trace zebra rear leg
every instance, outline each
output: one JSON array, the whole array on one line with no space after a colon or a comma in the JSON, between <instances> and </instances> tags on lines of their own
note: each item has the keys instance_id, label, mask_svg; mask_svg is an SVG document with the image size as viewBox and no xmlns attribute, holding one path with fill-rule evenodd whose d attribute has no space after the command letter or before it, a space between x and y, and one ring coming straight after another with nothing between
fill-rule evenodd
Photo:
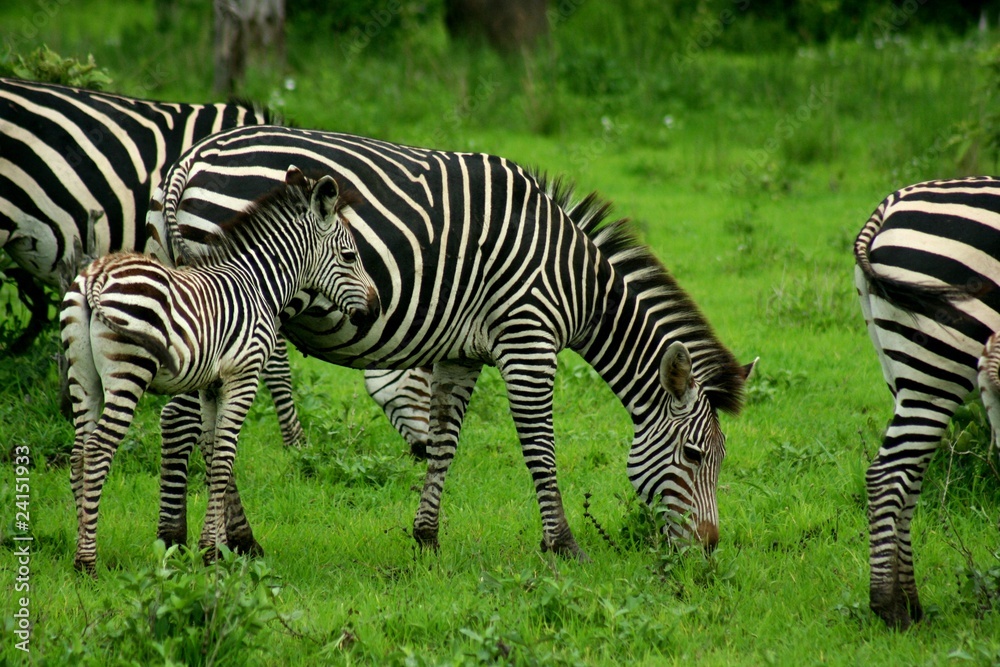
<instances>
[{"instance_id":1,"label":"zebra rear leg","mask_svg":"<svg viewBox=\"0 0 1000 667\"><path fill-rule=\"evenodd\" d=\"M421 548L438 549L440 503L445 476L454 457L461 427L467 406L481 370L481 364L471 365L448 362L439 362L434 369L430 406L430 441L427 451L428 467L418 509L413 523L413 537Z\"/></svg>"},{"instance_id":2,"label":"zebra rear leg","mask_svg":"<svg viewBox=\"0 0 1000 667\"><path fill-rule=\"evenodd\" d=\"M918 420L919 432L912 431L915 420L912 415L901 415L898 408L878 455L865 474L869 500L870 546L870 608L891 627L905 629L922 618L923 612L915 582L910 527L913 513L920 493L923 475L937 447L954 410L954 405L948 415L936 414L945 421L937 424L927 418ZM900 398L897 405L910 402Z\"/></svg>"},{"instance_id":3,"label":"zebra rear leg","mask_svg":"<svg viewBox=\"0 0 1000 667\"><path fill-rule=\"evenodd\" d=\"M83 448L83 473L81 497L81 507L76 554L74 560L75 567L92 575L96 574L96 535L102 489L116 450L132 422L136 405L155 373L155 369L148 373L137 365L132 365L127 379L116 378L104 373L104 410L94 429L88 436Z\"/></svg>"},{"instance_id":4,"label":"zebra rear leg","mask_svg":"<svg viewBox=\"0 0 1000 667\"><path fill-rule=\"evenodd\" d=\"M12 355L19 355L25 353L31 346L48 324L48 311L50 303L42 287L30 273L19 267L6 270L7 275L15 280L20 300L28 307L30 314L29 322L24 331L9 345L8 352ZM61 394L63 407L67 404L65 394Z\"/></svg>"},{"instance_id":5,"label":"zebra rear leg","mask_svg":"<svg viewBox=\"0 0 1000 667\"><path fill-rule=\"evenodd\" d=\"M578 545L566 519L560 491L557 484L552 415L553 386L556 367L556 354L552 351L549 359L542 359L537 350L544 349L544 343L523 346L536 351L530 358L522 359L510 355L497 364L506 385L510 407L526 464L532 476L540 509L543 527L542 551L549 551L581 561L589 561L589 557Z\"/></svg>"}]
</instances>

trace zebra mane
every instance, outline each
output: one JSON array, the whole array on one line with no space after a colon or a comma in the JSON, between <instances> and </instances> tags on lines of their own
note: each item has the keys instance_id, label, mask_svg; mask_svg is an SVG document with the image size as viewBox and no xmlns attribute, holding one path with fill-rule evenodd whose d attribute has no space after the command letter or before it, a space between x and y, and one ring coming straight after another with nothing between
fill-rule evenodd
<instances>
[{"instance_id":1,"label":"zebra mane","mask_svg":"<svg viewBox=\"0 0 1000 667\"><path fill-rule=\"evenodd\" d=\"M745 373L735 356L719 340L703 314L662 263L640 239L635 225L627 218L609 220L613 205L593 191L581 199L575 197L573 184L558 177L551 179L542 171L528 170L539 186L596 245L626 282L629 291L645 300L669 301L671 305L671 320L680 333L679 338L688 345L695 340L699 343L698 350L692 350L692 357L702 386L714 409L737 415L743 405Z\"/></svg>"},{"instance_id":2,"label":"zebra mane","mask_svg":"<svg viewBox=\"0 0 1000 667\"><path fill-rule=\"evenodd\" d=\"M245 209L219 225L211 231L187 225L178 225L174 241L181 250L180 255L186 265L205 266L231 257L234 252L239 252L237 241L261 225L268 224L273 221L275 214L287 213L290 218L299 216L310 207L310 196L316 183L322 175L305 176L303 181L293 184L282 184L249 204ZM356 190L342 187L340 179L335 176L339 192L333 212L338 213L348 207L357 206L364 201ZM199 244L207 250L197 253L190 248L189 241Z\"/></svg>"},{"instance_id":3,"label":"zebra mane","mask_svg":"<svg viewBox=\"0 0 1000 667\"><path fill-rule=\"evenodd\" d=\"M292 122L281 113L264 104L247 97L234 96L229 98L228 103L245 108L251 111L256 115L260 115L263 120L263 125L275 125L289 127L293 127L296 125Z\"/></svg>"}]
</instances>

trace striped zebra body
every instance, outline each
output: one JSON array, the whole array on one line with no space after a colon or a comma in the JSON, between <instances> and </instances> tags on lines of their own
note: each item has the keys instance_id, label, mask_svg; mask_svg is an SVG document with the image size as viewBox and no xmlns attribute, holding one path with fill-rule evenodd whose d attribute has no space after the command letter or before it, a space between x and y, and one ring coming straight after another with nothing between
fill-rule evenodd
<instances>
[{"instance_id":1,"label":"striped zebra body","mask_svg":"<svg viewBox=\"0 0 1000 667\"><path fill-rule=\"evenodd\" d=\"M246 103L199 105L156 102L52 84L0 78L0 245L18 266L6 272L17 282L22 301L31 307L31 323L7 351L15 354L26 350L48 322L48 300L41 285L55 287L62 293L87 260L116 250L147 251L145 217L152 192L169 166L196 141L223 129L275 121L266 109ZM303 435L291 395L287 349L282 340L262 377L273 398L284 442L291 446Z\"/></svg>"},{"instance_id":2,"label":"striped zebra body","mask_svg":"<svg viewBox=\"0 0 1000 667\"><path fill-rule=\"evenodd\" d=\"M910 526L925 470L959 404L986 378L978 369L989 370L994 353L987 351L983 364L984 346L1000 324L1000 181L989 177L919 183L895 192L882 202L857 236L855 281L867 327L896 406L882 445L866 476L869 501L871 583L870 600L872 609L891 625L905 627L923 616L914 576Z\"/></svg>"},{"instance_id":3,"label":"striped zebra body","mask_svg":"<svg viewBox=\"0 0 1000 667\"><path fill-rule=\"evenodd\" d=\"M273 193L227 225L208 256L197 260L192 268L174 269L141 254L120 252L102 256L84 269L65 296L60 319L62 338L69 364L68 376L75 432L71 476L79 524L76 566L93 573L96 561L96 527L101 490L114 452L130 425L137 402L145 391L168 394L198 392L210 456L209 477L210 501L199 546L213 548L226 540L223 499L229 484L239 430L256 393L260 372L276 346L279 315L297 291L310 288L361 323L378 309L375 289L358 258L352 235L344 220L336 181L329 175L312 184L295 168L288 169L288 187Z\"/></svg>"},{"instance_id":4,"label":"striped zebra body","mask_svg":"<svg viewBox=\"0 0 1000 667\"><path fill-rule=\"evenodd\" d=\"M978 385L991 427L991 435L992 449L1000 455L1000 332L993 334L987 341L978 364Z\"/></svg>"},{"instance_id":5,"label":"striped zebra body","mask_svg":"<svg viewBox=\"0 0 1000 667\"><path fill-rule=\"evenodd\" d=\"M290 156L305 169L330 171L360 193L359 220L352 221L361 254L382 298L383 313L365 333L345 326L337 312L312 305L282 329L304 352L334 363L371 369L433 368L429 402L428 471L413 531L421 545L436 546L441 492L471 392L483 363L497 366L504 381L525 460L534 480L543 521L543 548L583 556L566 522L556 478L551 406L557 352L567 346L579 352L607 381L633 417L636 430L627 471L639 495L652 506L664 501L673 512L690 520L670 523L673 535L714 544L718 537L715 488L724 448L716 410L738 411L747 372L716 338L703 316L648 250L637 244L624 221L606 222L608 207L592 196L572 203L567 189L542 183L513 163L495 156L424 150L354 136L264 126L224 132L197 145L176 164L164 182L166 210L150 224L208 230L234 206L270 188Z\"/></svg>"}]
</instances>

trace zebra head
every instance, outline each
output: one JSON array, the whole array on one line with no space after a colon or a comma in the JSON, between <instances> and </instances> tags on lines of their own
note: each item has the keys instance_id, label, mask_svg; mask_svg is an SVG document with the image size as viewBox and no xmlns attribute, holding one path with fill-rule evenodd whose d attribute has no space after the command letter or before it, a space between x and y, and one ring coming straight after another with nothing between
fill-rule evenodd
<instances>
[{"instance_id":1,"label":"zebra head","mask_svg":"<svg viewBox=\"0 0 1000 667\"><path fill-rule=\"evenodd\" d=\"M375 285L362 263L352 231L343 212L351 203L349 199L341 195L337 181L333 176L325 175L315 181L306 178L298 168L290 166L286 174L286 185L305 187L309 192L309 216L315 224L317 235L312 262L303 278L302 289L315 289L342 311L357 328L369 325L380 313L380 302Z\"/></svg>"},{"instance_id":2,"label":"zebra head","mask_svg":"<svg viewBox=\"0 0 1000 667\"><path fill-rule=\"evenodd\" d=\"M677 544L699 542L708 550L714 549L719 538L716 490L719 472L725 453L725 438L719 423L717 411L711 400L712 387L703 386L693 371L691 355L683 342L675 341L669 345L660 362L658 381L650 407L635 423L635 436L628 461L628 475L638 494L651 508L665 510L664 532ZM741 382L749 376L755 362L736 370Z\"/></svg>"}]
</instances>

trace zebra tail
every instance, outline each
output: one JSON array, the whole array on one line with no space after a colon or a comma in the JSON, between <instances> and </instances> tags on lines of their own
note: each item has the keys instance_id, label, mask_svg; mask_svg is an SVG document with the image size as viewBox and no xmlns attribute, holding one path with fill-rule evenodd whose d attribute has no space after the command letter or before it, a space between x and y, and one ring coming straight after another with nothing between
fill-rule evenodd
<instances>
[{"instance_id":1,"label":"zebra tail","mask_svg":"<svg viewBox=\"0 0 1000 667\"><path fill-rule=\"evenodd\" d=\"M102 275L97 279L91 282L87 291L87 301L92 311L108 328L152 354L157 360L161 366L167 368L172 374L177 375L179 370L167 347L160 341L151 335L131 329L115 321L105 313L101 299L101 292L106 276Z\"/></svg>"},{"instance_id":2,"label":"zebra tail","mask_svg":"<svg viewBox=\"0 0 1000 667\"><path fill-rule=\"evenodd\" d=\"M951 285L935 285L907 281L880 275L872 266L869 255L872 242L883 226L885 210L891 201L889 197L880 204L855 239L854 252L856 263L865 277L870 292L907 312L927 315L942 323L952 323L970 318L954 304L970 300L976 296L971 290L961 286Z\"/></svg>"}]
</instances>

